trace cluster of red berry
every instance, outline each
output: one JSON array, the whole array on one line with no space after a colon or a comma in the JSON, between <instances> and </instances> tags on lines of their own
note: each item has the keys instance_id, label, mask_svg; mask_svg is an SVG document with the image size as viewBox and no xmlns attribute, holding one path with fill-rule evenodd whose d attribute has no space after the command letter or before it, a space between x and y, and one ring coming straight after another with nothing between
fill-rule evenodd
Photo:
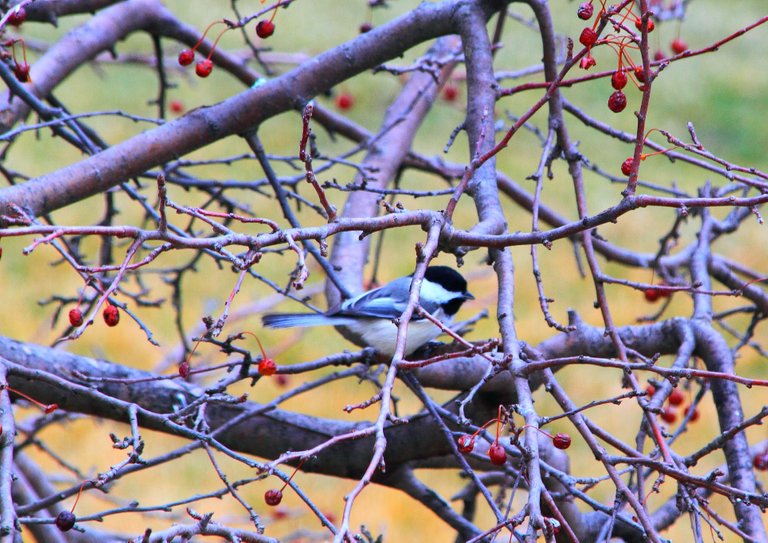
<instances>
[{"instance_id":1,"label":"cluster of red berry","mask_svg":"<svg viewBox=\"0 0 768 543\"><path fill-rule=\"evenodd\" d=\"M459 437L457 441L457 447L459 451L464 454L468 454L472 452L474 448L476 439L480 432L492 424L496 424L496 434L493 442L488 449L487 454L489 459L492 464L500 466L505 464L507 459L507 454L505 448L499 441L499 435L502 428L506 422L506 418L502 415L502 411L500 407L498 417L487 422L472 434L464 434ZM571 437L566 433L558 433L553 436L542 430L535 428L536 430L552 439L553 445L557 448L563 450L568 449L571 444ZM527 427L523 427L516 434L520 433Z\"/></svg>"},{"instance_id":2,"label":"cluster of red berry","mask_svg":"<svg viewBox=\"0 0 768 543\"><path fill-rule=\"evenodd\" d=\"M13 38L2 43L3 47L12 49L10 55L4 50L1 55L6 59L10 56L13 60L13 66L12 68L14 75L19 82L25 83L31 81L30 74L30 66L27 61L25 44L23 38ZM26 20L27 15L23 6L17 5L8 15L7 20L7 24L18 27ZM16 44L20 44L22 51L22 61L17 60L16 51Z\"/></svg>"},{"instance_id":3,"label":"cluster of red berry","mask_svg":"<svg viewBox=\"0 0 768 543\"><path fill-rule=\"evenodd\" d=\"M672 424L677 421L679 409L685 402L685 396L683 392L676 388L671 392L666 401L666 404L660 415L661 419L668 424ZM687 404L683 409L683 416L688 418L688 422L695 423L700 417L700 412L691 404ZM656 388L650 383L645 391L648 398L652 397L656 393Z\"/></svg>"},{"instance_id":4,"label":"cluster of red berry","mask_svg":"<svg viewBox=\"0 0 768 543\"><path fill-rule=\"evenodd\" d=\"M631 74L636 82L637 86L641 88L645 81L645 74L643 66L635 64L626 49L637 49L637 41L634 36L608 35L602 41L617 52L618 66L611 78L611 84L614 90L609 97L607 105L612 112L618 113L623 112L627 105L627 99L623 90L629 80L627 73ZM583 28L578 40L588 50L580 62L581 69L588 69L598 64L591 54L591 50L598 42L599 37L596 29L600 20L608 13L605 3L601 0L601 9L592 26ZM627 7L619 24L614 25L618 32L628 19L633 19L635 28L639 31L653 32L655 28L655 23L649 12L643 16L638 16L632 13L632 2ZM593 0L578 5L577 16L583 20L591 20L594 14ZM688 49L687 44L679 37L672 41L671 48L675 54L681 54ZM625 68L625 62L629 67Z\"/></svg>"},{"instance_id":5,"label":"cluster of red berry","mask_svg":"<svg viewBox=\"0 0 768 543\"><path fill-rule=\"evenodd\" d=\"M236 27L228 21L221 20L212 22L206 29L199 40L192 48L188 49L182 50L178 57L178 63L182 66L187 66L193 63L195 59L196 52L204 40L209 30L215 25L220 23L227 25L218 35L207 57L197 62L195 68L195 72L198 77L205 78L209 76L213 69L213 62L211 58L222 35L229 30ZM275 28L274 19L281 1L278 1L274 9L270 18L259 21L256 26L256 33L259 38L265 39L273 35Z\"/></svg>"},{"instance_id":6,"label":"cluster of red berry","mask_svg":"<svg viewBox=\"0 0 768 543\"><path fill-rule=\"evenodd\" d=\"M117 307L109 303L108 302L102 313L103 320L109 327L114 327L118 325L120 318L120 314ZM78 327L82 325L84 321L84 318L79 306L70 310L68 314L70 325L74 327Z\"/></svg>"},{"instance_id":7,"label":"cluster of red berry","mask_svg":"<svg viewBox=\"0 0 768 543\"><path fill-rule=\"evenodd\" d=\"M641 32L650 33L654 31L656 26L651 12L647 12L639 16L633 13L633 2L627 3L623 10L619 10L614 6L606 7L605 0L600 0L601 7L592 25L584 28L580 33L579 42L587 49L580 61L580 67L586 70L598 64L591 53L593 46L605 44L615 51L618 59L617 69L611 74L611 85L613 90L607 101L608 108L615 113L623 112L629 104L624 89L630 80L642 91L648 74L645 67L634 62L628 51L638 49L639 42L637 36L628 30L624 23L632 20L636 29ZM594 0L590 0L580 4L577 10L577 16L582 20L589 21L595 14ZM600 40L597 29L600 21L611 15L616 34L608 34ZM684 54L688 49L688 44L679 36L672 40L670 47L675 55ZM634 160L631 156L621 164L621 172L628 177L632 173ZM653 59L658 62L666 59L662 51L657 51ZM658 295L650 294L649 301L654 301L660 297L669 296L661 291ZM640 160L646 159L644 154Z\"/></svg>"}]
</instances>

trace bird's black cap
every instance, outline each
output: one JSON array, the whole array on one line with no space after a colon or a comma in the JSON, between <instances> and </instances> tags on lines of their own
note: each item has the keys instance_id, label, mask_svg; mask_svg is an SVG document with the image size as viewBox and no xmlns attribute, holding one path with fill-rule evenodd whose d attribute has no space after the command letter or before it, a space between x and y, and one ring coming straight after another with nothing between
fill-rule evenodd
<instances>
[{"instance_id":1,"label":"bird's black cap","mask_svg":"<svg viewBox=\"0 0 768 543\"><path fill-rule=\"evenodd\" d=\"M467 283L463 276L453 269L447 266L429 266L425 273L425 279L437 284L449 291L460 293L471 296L467 291Z\"/></svg>"}]
</instances>

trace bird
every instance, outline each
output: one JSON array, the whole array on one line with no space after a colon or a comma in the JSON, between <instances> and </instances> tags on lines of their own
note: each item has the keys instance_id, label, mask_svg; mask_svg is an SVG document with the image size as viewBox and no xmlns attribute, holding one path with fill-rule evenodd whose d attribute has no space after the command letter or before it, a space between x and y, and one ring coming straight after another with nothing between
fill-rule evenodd
<instances>
[{"instance_id":1,"label":"bird","mask_svg":"<svg viewBox=\"0 0 768 543\"><path fill-rule=\"evenodd\" d=\"M412 275L408 275L394 280L389 283L346 300L339 306L324 313L276 313L264 315L262 319L264 326L271 328L308 327L329 325L343 327L347 333L346 337L360 346L372 348L381 355L392 358L396 348L397 326L395 322L407 307ZM466 301L475 299L467 289L467 283L463 276L451 267L438 265L427 267L421 286L419 305L447 327L451 324L455 315ZM414 313L409 324L404 355L411 354L443 333L438 326L423 316Z\"/></svg>"}]
</instances>

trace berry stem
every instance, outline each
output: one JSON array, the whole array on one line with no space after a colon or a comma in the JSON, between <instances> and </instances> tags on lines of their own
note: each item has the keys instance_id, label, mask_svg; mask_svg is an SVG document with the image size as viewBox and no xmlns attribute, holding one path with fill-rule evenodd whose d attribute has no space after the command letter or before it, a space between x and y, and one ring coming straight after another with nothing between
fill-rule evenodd
<instances>
[{"instance_id":1,"label":"berry stem","mask_svg":"<svg viewBox=\"0 0 768 543\"><path fill-rule=\"evenodd\" d=\"M207 34L214 25L219 24L226 24L226 22L222 20L217 20L212 22L207 26L202 35L195 45L190 49L195 52L205 39ZM219 37L222 35L220 33Z\"/></svg>"},{"instance_id":2,"label":"berry stem","mask_svg":"<svg viewBox=\"0 0 768 543\"><path fill-rule=\"evenodd\" d=\"M282 0L278 0L276 3L269 21L271 24L276 16L277 10L279 8L281 1Z\"/></svg>"},{"instance_id":3,"label":"berry stem","mask_svg":"<svg viewBox=\"0 0 768 543\"><path fill-rule=\"evenodd\" d=\"M5 384L6 385L0 385L0 389L5 389L27 400L37 406L47 414L53 412L57 407L58 409L58 404L44 404L41 402L18 390L13 388L9 385Z\"/></svg>"},{"instance_id":4,"label":"berry stem","mask_svg":"<svg viewBox=\"0 0 768 543\"><path fill-rule=\"evenodd\" d=\"M219 41L223 35L225 33L230 30L232 28L228 26L228 27L224 29L219 33L212 46L207 57L207 60L210 60L217 46Z\"/></svg>"},{"instance_id":5,"label":"berry stem","mask_svg":"<svg viewBox=\"0 0 768 543\"><path fill-rule=\"evenodd\" d=\"M73 513L78 503L85 485L86 485L87 481L83 481L80 486L78 493L74 502L71 508L70 513Z\"/></svg>"}]
</instances>

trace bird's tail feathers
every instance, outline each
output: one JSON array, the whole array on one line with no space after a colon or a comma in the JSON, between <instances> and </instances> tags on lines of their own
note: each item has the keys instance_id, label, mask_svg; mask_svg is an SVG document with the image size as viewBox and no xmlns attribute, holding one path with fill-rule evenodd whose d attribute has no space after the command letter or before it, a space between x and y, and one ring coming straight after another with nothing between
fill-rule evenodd
<instances>
[{"instance_id":1,"label":"bird's tail feathers","mask_svg":"<svg viewBox=\"0 0 768 543\"><path fill-rule=\"evenodd\" d=\"M265 327L274 328L307 327L329 325L333 326L344 325L348 325L354 323L354 319L348 317L338 316L330 316L320 313L278 313L265 315L261 318Z\"/></svg>"}]
</instances>

